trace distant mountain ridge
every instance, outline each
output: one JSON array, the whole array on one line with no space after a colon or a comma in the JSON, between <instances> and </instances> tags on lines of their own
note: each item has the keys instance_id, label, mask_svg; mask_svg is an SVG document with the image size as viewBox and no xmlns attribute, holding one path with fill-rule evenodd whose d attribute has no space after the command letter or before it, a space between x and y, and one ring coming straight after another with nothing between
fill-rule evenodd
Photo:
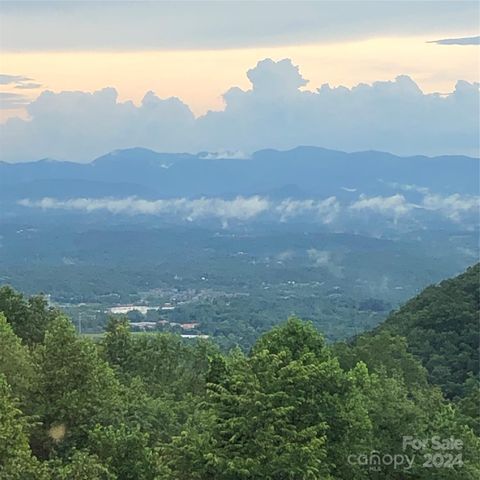
<instances>
[{"instance_id":1,"label":"distant mountain ridge","mask_svg":"<svg viewBox=\"0 0 480 480\"><path fill-rule=\"evenodd\" d=\"M240 195L275 195L325 197L333 195L350 197L354 195L391 195L396 186L403 185L407 195L414 198L417 186L444 193L478 194L478 179L480 163L478 159L464 156L416 157L402 157L376 151L348 153L315 147L298 147L290 151L262 150L254 153L249 159L225 158L210 158L205 152L195 155L184 153L159 153L143 148L136 148L114 151L85 164L45 159L33 162L14 164L0 162L0 200L15 200L28 193L29 198L53 197L58 198L81 197L122 197L133 195L149 198L215 196L230 197Z\"/></svg>"}]
</instances>

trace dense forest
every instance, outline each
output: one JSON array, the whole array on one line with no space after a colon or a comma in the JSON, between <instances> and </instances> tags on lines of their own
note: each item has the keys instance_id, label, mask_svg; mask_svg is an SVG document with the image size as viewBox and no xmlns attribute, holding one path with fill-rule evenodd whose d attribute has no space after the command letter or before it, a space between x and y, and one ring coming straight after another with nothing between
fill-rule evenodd
<instances>
[{"instance_id":1,"label":"dense forest","mask_svg":"<svg viewBox=\"0 0 480 480\"><path fill-rule=\"evenodd\" d=\"M383 229L377 230L369 223L369 229L380 234L374 238L342 229L333 233L320 225L294 222L239 225L231 225L225 230L216 225L169 225L159 219L136 223L118 218L64 216L47 219L42 214L26 221L0 222L1 249L0 253L0 284L7 284L27 295L44 292L51 303L65 312L83 333L98 334L104 332L111 307L131 304L158 307L167 302L177 306L173 312L151 311L148 318L130 317L131 322L147 321L156 322L158 331L168 331L160 322L199 323L198 333L208 335L224 349L239 345L247 351L258 337L292 315L313 322L329 342L340 341L371 330L384 321L389 312L419 293L427 286L462 271L476 260L478 237L477 231L438 229L387 232Z\"/></svg>"},{"instance_id":2,"label":"dense forest","mask_svg":"<svg viewBox=\"0 0 480 480\"><path fill-rule=\"evenodd\" d=\"M326 480L475 479L480 476L479 447L478 330L480 265L476 265L460 276L428 288L393 314L376 330L344 343L328 344L312 324L293 317L261 336L247 353L236 347L225 352L209 340L186 342L174 334L133 334L126 319L112 317L106 328L106 334L97 343L77 334L70 320L59 311L49 307L42 297L27 298L8 287L0 288L0 388L0 480L154 480L319 479Z\"/></svg>"}]
</instances>

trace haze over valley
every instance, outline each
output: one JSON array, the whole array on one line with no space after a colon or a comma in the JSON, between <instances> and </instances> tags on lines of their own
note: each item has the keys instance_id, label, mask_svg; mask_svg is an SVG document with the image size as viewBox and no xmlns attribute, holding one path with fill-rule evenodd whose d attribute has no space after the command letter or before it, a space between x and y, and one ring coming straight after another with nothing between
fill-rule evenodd
<instances>
[{"instance_id":1,"label":"haze over valley","mask_svg":"<svg viewBox=\"0 0 480 480\"><path fill-rule=\"evenodd\" d=\"M460 272L476 260L478 240L478 159L463 156L423 157L401 157L379 152L346 153L314 147L299 147L289 151L263 150L241 158L231 154L166 154L140 148L116 151L84 164L45 160L16 164L0 163L1 238L0 259L2 281L28 293L44 292L54 304L68 309L78 327L82 320L84 332L102 332L111 307L134 304L157 307L166 302L176 305L175 313L149 312L148 319L163 330L183 324L196 323L195 333L212 336L227 347L239 343L246 347L260 334L291 313L313 321L332 340L343 339L379 324L391 309L397 307L428 284ZM143 322L148 318L134 313L129 316Z\"/></svg>"}]
</instances>

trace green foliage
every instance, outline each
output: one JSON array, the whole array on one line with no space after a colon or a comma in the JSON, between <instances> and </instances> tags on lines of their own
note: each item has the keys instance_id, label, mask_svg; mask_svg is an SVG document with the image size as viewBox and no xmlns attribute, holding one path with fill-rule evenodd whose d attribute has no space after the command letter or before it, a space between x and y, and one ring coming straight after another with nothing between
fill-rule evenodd
<instances>
[{"instance_id":1,"label":"green foliage","mask_svg":"<svg viewBox=\"0 0 480 480\"><path fill-rule=\"evenodd\" d=\"M38 465L31 453L28 441L28 422L17 405L14 397L12 396L11 389L6 380L4 375L0 374L0 478L3 480L35 480L38 472Z\"/></svg>"},{"instance_id":2,"label":"green foliage","mask_svg":"<svg viewBox=\"0 0 480 480\"><path fill-rule=\"evenodd\" d=\"M120 407L119 400L120 386L111 367L101 358L94 344L77 336L73 326L68 319L60 317L52 321L45 335L45 340L36 353L39 366L39 390L36 398L37 410L43 423L36 440L42 445L42 449L48 451L62 448L64 444L83 447L87 431L97 423L108 424L114 421Z\"/></svg>"},{"instance_id":3,"label":"green foliage","mask_svg":"<svg viewBox=\"0 0 480 480\"><path fill-rule=\"evenodd\" d=\"M88 452L74 449L68 459L62 462L59 458L48 463L47 469L50 480L114 480L118 477L108 471L107 467L102 464L96 455L89 454Z\"/></svg>"},{"instance_id":4,"label":"green foliage","mask_svg":"<svg viewBox=\"0 0 480 480\"><path fill-rule=\"evenodd\" d=\"M34 362L27 347L21 344L20 338L15 335L11 326L6 320L4 316L0 312L0 374L4 375L6 380L11 387L13 395L21 401L23 410L28 409L27 405L33 394L35 388L36 378L36 371Z\"/></svg>"},{"instance_id":5,"label":"green foliage","mask_svg":"<svg viewBox=\"0 0 480 480\"><path fill-rule=\"evenodd\" d=\"M365 363L372 372L384 371L387 375L401 378L409 385L426 385L427 381L427 372L421 364L408 350L408 346L405 338L393 335L386 331L381 331L375 335L364 335L357 338L354 345L349 345L345 343L339 343L332 346L333 350L338 357L343 368L351 369L360 361Z\"/></svg>"},{"instance_id":6,"label":"green foliage","mask_svg":"<svg viewBox=\"0 0 480 480\"><path fill-rule=\"evenodd\" d=\"M3 312L8 322L11 324L14 331L22 340L28 344L38 343L42 341L46 330L49 324L58 314L56 310L48 308L46 300L41 296L33 296L26 300L22 294L16 292L9 286L0 287L0 312Z\"/></svg>"},{"instance_id":7,"label":"green foliage","mask_svg":"<svg viewBox=\"0 0 480 480\"><path fill-rule=\"evenodd\" d=\"M126 368L128 358L132 344L132 337L128 320L123 317L111 317L106 327L106 333L104 341L104 351L107 359L110 364L122 368Z\"/></svg>"},{"instance_id":8,"label":"green foliage","mask_svg":"<svg viewBox=\"0 0 480 480\"><path fill-rule=\"evenodd\" d=\"M104 463L109 466L110 471L118 478L125 480L147 480L155 478L158 473L156 457L154 450L149 445L149 434L146 432L142 432L138 426L132 428L127 425L123 424L117 427L111 425L107 426L102 426L98 425L91 431L89 441L89 446Z\"/></svg>"},{"instance_id":9,"label":"green foliage","mask_svg":"<svg viewBox=\"0 0 480 480\"><path fill-rule=\"evenodd\" d=\"M463 418L463 422L470 426L475 433L480 436L480 383L478 377L470 376L465 383L465 396L457 403L458 411Z\"/></svg>"},{"instance_id":10,"label":"green foliage","mask_svg":"<svg viewBox=\"0 0 480 480\"><path fill-rule=\"evenodd\" d=\"M449 398L462 397L465 393L465 383L471 373L478 377L480 364L478 342L480 331L479 319L480 305L480 264L476 264L461 275L429 287L399 310L391 315L379 329L405 337L410 351L418 358L427 370L430 382L439 385Z\"/></svg>"},{"instance_id":11,"label":"green foliage","mask_svg":"<svg viewBox=\"0 0 480 480\"><path fill-rule=\"evenodd\" d=\"M205 377L209 369L211 358L219 352L218 348L206 341L199 341L191 345L185 343L178 335L168 334L138 334L134 336L129 331L127 321L112 319L109 325L103 346L106 357L111 364L116 366L125 378L141 377L151 394L163 395L167 392L171 396L179 400L187 393L197 395L205 392Z\"/></svg>"},{"instance_id":12,"label":"green foliage","mask_svg":"<svg viewBox=\"0 0 480 480\"><path fill-rule=\"evenodd\" d=\"M419 343L398 326L401 311L393 315L385 327L371 334L357 337L354 342L328 345L313 325L293 317L261 336L247 354L237 347L226 354L209 341L185 342L174 334L131 334L127 319L110 319L104 339L96 343L77 335L71 321L55 313L46 323L42 338L23 337L26 346L15 333L15 325L24 325L29 303L10 291L10 322L0 315L0 480L306 480L402 480L407 477L417 480L472 480L480 476L478 425L479 385L468 358L454 356L471 341L466 328L471 319L470 291L469 272L464 286L453 280L451 303L455 305L460 291L465 293L461 326L449 325L459 335L442 335L449 319L443 317L430 326L450 345L436 344L437 359L421 351ZM431 444L423 449L409 470L388 465L372 466L349 460L360 456L411 453L403 444L404 435L420 439L440 438L461 440L463 465L432 469L423 467L423 455L436 453ZM443 306L432 306L428 289L425 298L417 296L418 316L410 303L405 307L410 328L426 336L426 325L435 311L447 315L447 297L444 291L433 295ZM462 374L463 382L456 391L464 395L454 403L445 398L440 388L430 383L436 379L431 363ZM448 394L453 379L447 376L448 381L439 384ZM450 309L458 322L459 311L455 306Z\"/></svg>"}]
</instances>

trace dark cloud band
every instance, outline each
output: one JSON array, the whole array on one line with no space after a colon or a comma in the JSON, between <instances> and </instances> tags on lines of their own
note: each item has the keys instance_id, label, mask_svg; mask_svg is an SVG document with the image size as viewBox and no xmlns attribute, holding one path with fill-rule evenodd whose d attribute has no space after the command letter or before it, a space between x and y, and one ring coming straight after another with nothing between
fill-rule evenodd
<instances>
[{"instance_id":1,"label":"dark cloud band","mask_svg":"<svg viewBox=\"0 0 480 480\"><path fill-rule=\"evenodd\" d=\"M435 40L427 43L434 43L440 45L480 45L480 36L476 36L472 37L452 38L451 38Z\"/></svg>"},{"instance_id":2,"label":"dark cloud band","mask_svg":"<svg viewBox=\"0 0 480 480\"><path fill-rule=\"evenodd\" d=\"M459 31L477 31L479 7L477 2L379 0L375 1L311 1L249 2L232 0L228 1L138 2L126 1L82 2L76 1L0 2L1 25L0 42L4 51L31 51L140 50L219 49L280 46L370 38L385 35L409 36L451 31L452 24Z\"/></svg>"}]
</instances>

